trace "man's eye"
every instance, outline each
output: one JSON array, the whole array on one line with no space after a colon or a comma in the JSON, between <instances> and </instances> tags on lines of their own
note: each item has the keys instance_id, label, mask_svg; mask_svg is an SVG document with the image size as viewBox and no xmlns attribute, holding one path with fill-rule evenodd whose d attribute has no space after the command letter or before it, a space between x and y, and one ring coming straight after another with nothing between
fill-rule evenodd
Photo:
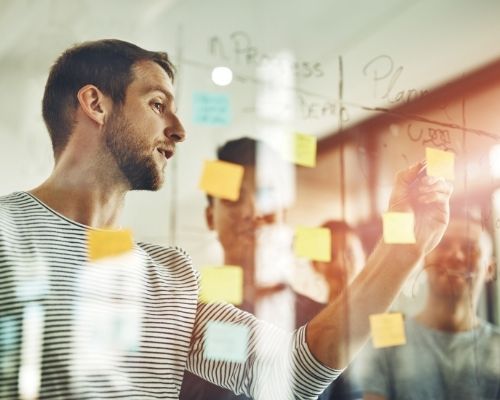
<instances>
[{"instance_id":1,"label":"man's eye","mask_svg":"<svg viewBox=\"0 0 500 400\"><path fill-rule=\"evenodd\" d=\"M164 104L160 102L154 102L153 105L154 108L161 113L163 113L165 108Z\"/></svg>"}]
</instances>

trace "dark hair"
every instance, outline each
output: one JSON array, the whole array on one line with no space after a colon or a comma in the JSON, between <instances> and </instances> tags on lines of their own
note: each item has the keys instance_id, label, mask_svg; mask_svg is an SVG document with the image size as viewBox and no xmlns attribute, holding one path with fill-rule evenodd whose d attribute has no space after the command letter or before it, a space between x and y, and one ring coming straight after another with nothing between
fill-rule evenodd
<instances>
[{"instance_id":1,"label":"dark hair","mask_svg":"<svg viewBox=\"0 0 500 400\"><path fill-rule=\"evenodd\" d=\"M230 162L245 166L255 166L257 162L257 156L258 146L264 145L261 142L248 137L243 137L238 139L228 141L217 149L217 156L218 160Z\"/></svg>"},{"instance_id":2,"label":"dark hair","mask_svg":"<svg viewBox=\"0 0 500 400\"><path fill-rule=\"evenodd\" d=\"M458 203L452 203L450 206L450 224L456 221L465 221L469 224L473 224L481 228L481 235L486 242L487 247L486 251L488 255L492 255L494 250L493 237L493 222L490 214L483 215L481 208L477 205L466 205Z\"/></svg>"},{"instance_id":3,"label":"dark hair","mask_svg":"<svg viewBox=\"0 0 500 400\"><path fill-rule=\"evenodd\" d=\"M256 161L257 147L259 143L257 140L247 137L242 137L242 138L231 140L226 142L217 149L217 159L221 161L231 162L237 164L245 166L256 166ZM206 197L209 205L212 205L213 201L213 197L207 193Z\"/></svg>"},{"instance_id":4,"label":"dark hair","mask_svg":"<svg viewBox=\"0 0 500 400\"><path fill-rule=\"evenodd\" d=\"M141 61L152 61L161 66L173 81L175 69L166 52L154 52L143 49L131 43L114 39L107 40L91 41L79 44L65 51L56 61L52 67L46 84L42 104L43 117L51 138L54 152L56 159L68 142L74 123L74 114L78 104L77 95L80 88L88 84L92 84L96 86L116 104L123 104L127 87L133 79L132 66Z\"/></svg>"},{"instance_id":5,"label":"dark hair","mask_svg":"<svg viewBox=\"0 0 500 400\"><path fill-rule=\"evenodd\" d=\"M259 151L262 151L276 153L269 146L262 141L247 137L237 138L226 142L217 149L217 160L229 162L245 166L251 166L255 167L257 164L257 155ZM207 199L210 206L213 201L213 197L207 194Z\"/></svg>"}]
</instances>

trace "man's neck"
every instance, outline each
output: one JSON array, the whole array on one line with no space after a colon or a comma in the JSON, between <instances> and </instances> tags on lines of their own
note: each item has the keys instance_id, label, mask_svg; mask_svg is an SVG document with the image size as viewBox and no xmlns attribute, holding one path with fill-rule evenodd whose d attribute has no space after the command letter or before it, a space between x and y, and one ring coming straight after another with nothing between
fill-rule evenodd
<instances>
[{"instance_id":1,"label":"man's neck","mask_svg":"<svg viewBox=\"0 0 500 400\"><path fill-rule=\"evenodd\" d=\"M127 187L122 184L117 184L118 180L106 179L91 167L86 170L69 168L65 169L57 165L52 174L43 184L29 192L49 207L64 216L79 223L96 228L115 228L121 211L123 207Z\"/></svg>"},{"instance_id":2,"label":"man's neck","mask_svg":"<svg viewBox=\"0 0 500 400\"><path fill-rule=\"evenodd\" d=\"M476 306L466 299L442 299L428 298L427 302L423 310L416 316L416 320L428 327L439 330L451 332L459 332L473 329L477 324Z\"/></svg>"}]
</instances>

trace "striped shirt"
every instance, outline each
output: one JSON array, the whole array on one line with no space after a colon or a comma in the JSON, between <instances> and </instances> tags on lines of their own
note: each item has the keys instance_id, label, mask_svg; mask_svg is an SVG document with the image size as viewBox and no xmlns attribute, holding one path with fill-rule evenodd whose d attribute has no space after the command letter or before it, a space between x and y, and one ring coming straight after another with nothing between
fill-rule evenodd
<instances>
[{"instance_id":1,"label":"striped shirt","mask_svg":"<svg viewBox=\"0 0 500 400\"><path fill-rule=\"evenodd\" d=\"M257 399L313 399L341 372L323 366L313 357L305 341L305 326L293 332L285 332L228 304L198 302L199 282L189 256L179 248L140 243L135 243L133 250L125 255L92 262L88 259L87 236L91 228L68 219L54 211L26 192L18 192L0 198L0 399L34 398L47 399L177 399L185 369L209 381L238 393L243 393ZM216 358L207 355L207 331L215 321L231 326L244 327L248 331L246 353L242 360Z\"/></svg>"}]
</instances>

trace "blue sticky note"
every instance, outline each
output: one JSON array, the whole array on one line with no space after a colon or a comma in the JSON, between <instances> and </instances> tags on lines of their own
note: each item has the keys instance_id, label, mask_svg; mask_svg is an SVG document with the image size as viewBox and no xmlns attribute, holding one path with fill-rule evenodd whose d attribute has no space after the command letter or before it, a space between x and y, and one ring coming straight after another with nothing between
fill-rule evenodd
<instances>
[{"instance_id":1,"label":"blue sticky note","mask_svg":"<svg viewBox=\"0 0 500 400\"><path fill-rule=\"evenodd\" d=\"M20 325L17 319L13 316L0 316L0 349L2 347L8 351L13 351L16 341L20 334Z\"/></svg>"},{"instance_id":2,"label":"blue sticky note","mask_svg":"<svg viewBox=\"0 0 500 400\"><path fill-rule=\"evenodd\" d=\"M0 316L0 349L2 353L2 358L0 362L0 373L3 379L10 379L15 380L18 372L19 355L16 349L16 345L18 342L21 335L22 321L12 315L7 316ZM0 389L0 396L2 392Z\"/></svg>"},{"instance_id":3,"label":"blue sticky note","mask_svg":"<svg viewBox=\"0 0 500 400\"><path fill-rule=\"evenodd\" d=\"M230 99L228 94L223 93L193 92L193 122L197 124L213 126L222 126L229 125L231 120Z\"/></svg>"},{"instance_id":4,"label":"blue sticky note","mask_svg":"<svg viewBox=\"0 0 500 400\"><path fill-rule=\"evenodd\" d=\"M205 335L205 343L204 356L206 359L236 362L244 362L246 359L249 334L249 329L247 326L215 321L210 321L207 325L207 329Z\"/></svg>"}]
</instances>

